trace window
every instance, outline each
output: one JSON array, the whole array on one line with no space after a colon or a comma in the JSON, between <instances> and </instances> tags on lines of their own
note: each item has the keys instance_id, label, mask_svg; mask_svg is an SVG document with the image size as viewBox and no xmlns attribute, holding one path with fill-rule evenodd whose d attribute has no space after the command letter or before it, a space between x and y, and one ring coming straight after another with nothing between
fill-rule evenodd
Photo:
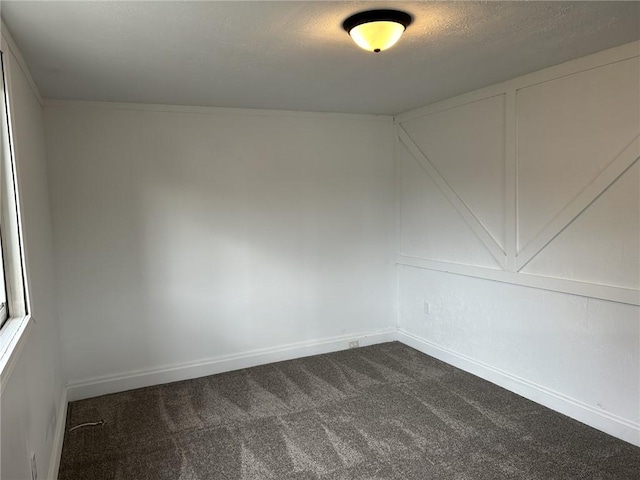
<instances>
[{"instance_id":1,"label":"window","mask_svg":"<svg viewBox=\"0 0 640 480\"><path fill-rule=\"evenodd\" d=\"M0 51L0 66L1 70L0 95L0 373L4 374L4 368L16 348L29 324L24 268L19 205L13 141L10 86L10 77L7 73L7 56Z\"/></svg>"},{"instance_id":2,"label":"window","mask_svg":"<svg viewBox=\"0 0 640 480\"><path fill-rule=\"evenodd\" d=\"M2 275L0 275L0 329L4 324L8 317L7 298L5 285L4 272L4 263L2 257L2 233L0 227L0 272L2 272Z\"/></svg>"}]
</instances>

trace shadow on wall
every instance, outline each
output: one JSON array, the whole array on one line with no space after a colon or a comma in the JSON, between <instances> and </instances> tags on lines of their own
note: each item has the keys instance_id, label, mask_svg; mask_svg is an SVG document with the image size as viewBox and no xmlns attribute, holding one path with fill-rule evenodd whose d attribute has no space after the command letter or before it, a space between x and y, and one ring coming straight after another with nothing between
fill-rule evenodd
<instances>
[{"instance_id":1,"label":"shadow on wall","mask_svg":"<svg viewBox=\"0 0 640 480\"><path fill-rule=\"evenodd\" d=\"M82 299L67 306L73 319L92 319L78 325L66 347L74 371L129 372L132 365L142 369L194 361L230 354L388 327L393 323L393 269L391 236L392 204L391 123L382 122L288 117L260 117L87 110L71 121L73 130L87 136L66 168L73 181L65 180L68 211L61 215L82 235L65 246L69 262L63 262L65 297Z\"/></svg>"}]
</instances>

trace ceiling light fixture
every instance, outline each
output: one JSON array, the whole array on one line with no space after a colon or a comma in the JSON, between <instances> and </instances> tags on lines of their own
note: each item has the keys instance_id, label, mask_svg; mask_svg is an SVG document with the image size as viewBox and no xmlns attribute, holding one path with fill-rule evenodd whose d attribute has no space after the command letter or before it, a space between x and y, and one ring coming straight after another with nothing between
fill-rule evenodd
<instances>
[{"instance_id":1,"label":"ceiling light fixture","mask_svg":"<svg viewBox=\"0 0 640 480\"><path fill-rule=\"evenodd\" d=\"M391 47L397 42L405 30L412 23L412 17L407 13L395 10L372 10L358 13L353 15L345 20L342 25L357 45L366 50L378 53Z\"/></svg>"}]
</instances>

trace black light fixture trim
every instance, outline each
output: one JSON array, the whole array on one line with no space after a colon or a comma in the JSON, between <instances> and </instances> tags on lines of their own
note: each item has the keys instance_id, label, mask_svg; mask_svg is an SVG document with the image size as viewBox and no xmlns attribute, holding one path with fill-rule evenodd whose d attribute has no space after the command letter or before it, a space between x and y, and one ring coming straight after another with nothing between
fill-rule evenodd
<instances>
[{"instance_id":1,"label":"black light fixture trim","mask_svg":"<svg viewBox=\"0 0 640 480\"><path fill-rule=\"evenodd\" d=\"M412 17L408 13L396 10L370 10L357 13L349 17L343 22L342 27L346 32L350 32L355 27L362 24L367 23L381 21L389 21L401 24L406 28L412 23Z\"/></svg>"}]
</instances>

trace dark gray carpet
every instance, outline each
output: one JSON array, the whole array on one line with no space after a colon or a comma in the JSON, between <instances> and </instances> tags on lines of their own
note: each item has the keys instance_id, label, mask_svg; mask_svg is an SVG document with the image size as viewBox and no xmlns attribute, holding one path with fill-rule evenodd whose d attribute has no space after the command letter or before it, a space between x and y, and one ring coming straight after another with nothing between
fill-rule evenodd
<instances>
[{"instance_id":1,"label":"dark gray carpet","mask_svg":"<svg viewBox=\"0 0 640 480\"><path fill-rule=\"evenodd\" d=\"M307 479L489 479L640 479L640 449L602 433L396 342L300 359L70 403L59 478L96 480ZM76 424L106 419L106 425L67 431Z\"/></svg>"}]
</instances>

